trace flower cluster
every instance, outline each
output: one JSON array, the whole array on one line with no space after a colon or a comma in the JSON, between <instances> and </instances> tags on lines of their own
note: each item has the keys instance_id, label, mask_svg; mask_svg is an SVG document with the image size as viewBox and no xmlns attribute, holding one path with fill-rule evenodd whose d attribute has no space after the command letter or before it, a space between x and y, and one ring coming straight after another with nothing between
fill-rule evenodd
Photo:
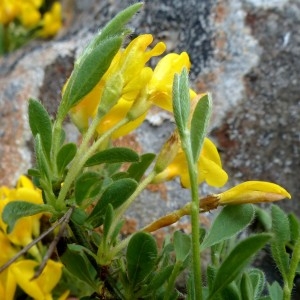
<instances>
[{"instance_id":1,"label":"flower cluster","mask_svg":"<svg viewBox=\"0 0 300 300\"><path fill-rule=\"evenodd\" d=\"M121 49L113 59L109 68L95 87L75 106L71 110L71 117L76 126L83 132L87 130L91 121L95 116L101 104L101 100L106 94L108 90L113 96L118 98L117 102L107 114L102 119L97 128L98 135L102 134L122 120L127 116L130 121L117 130L112 134L112 138L117 138L127 134L139 126L145 118L148 111L153 104L172 113L172 91L174 75L179 72L184 68L190 69L191 63L188 55L185 51L180 54L172 53L168 54L161 58L154 69L150 68L146 64L151 58L162 54L166 48L165 44L161 42L157 43L152 49L148 49L153 40L152 34L145 34L139 36L130 42L126 49ZM203 149L198 164L199 174L198 183L205 181L212 186L221 187L226 183L228 177L226 173L222 168L221 161L216 147L211 140L205 139ZM181 176L181 182L184 187L189 187L189 178L187 165L183 151L179 147L169 165L154 179L154 183L172 179L177 176ZM194 91L190 89L190 100L201 101L201 98ZM170 158L169 153L165 154ZM171 147L176 148L175 144Z\"/></svg>"},{"instance_id":2,"label":"flower cluster","mask_svg":"<svg viewBox=\"0 0 300 300\"><path fill-rule=\"evenodd\" d=\"M206 135L211 111L211 98L209 94L198 94L189 87L188 74L191 64L187 53L170 53L156 59L166 51L166 45L161 41L152 46L153 36L147 33L138 36L122 48L128 29L124 26L142 5L137 3L115 17L90 43L77 60L72 73L63 90L62 97L55 119L51 119L42 103L35 99L29 99L28 111L29 123L35 141L36 166L28 171L37 184L38 188L25 176L21 176L15 189L0 186L0 299L19 299L25 294L34 299L66 299L69 294L78 298L120 299L177 298L176 279L185 266L190 267L189 298L201 299L202 295L199 214L223 206L228 206L221 210L221 221L216 220L203 236L202 246L220 246L211 248L213 257L219 257L223 264L218 268L218 259L214 259L212 266L216 272L206 291L210 293L209 300L214 297L223 283L232 284L234 273L238 284L243 283L241 268L272 236L268 234L258 234L239 244L226 259L212 252L224 248L221 243L235 236L252 221L254 214L253 205L242 205L236 208L229 205L276 201L292 197L285 189L273 183L258 181L247 181L221 193L200 197L198 185L204 182L216 188L224 186L228 179L216 147ZM123 240L121 231L126 211L149 184L171 180L180 177L182 186L191 189L191 200L181 208L161 217ZM150 153L140 155L131 149L123 147L113 147L112 140L125 135L136 129L143 122L152 105L173 114L176 126L173 133L157 155ZM60 26L60 5L55 3L50 12L40 15L39 11L43 4L42 0L4 0L0 10L0 21L5 27L16 20L24 27L38 26L39 35L46 37L55 33ZM164 248L160 257L154 238L148 233L172 224L187 214L191 216L191 237L178 232L173 235L173 245L166 243L165 248L174 249L175 260L171 259L172 253ZM63 128L63 122L68 113L83 136L79 145L67 141ZM282 227L272 225L282 237L290 235L287 217ZM272 218L283 221L282 214L275 207ZM46 249L44 237L52 233L54 237ZM243 290L255 290L251 277ZM297 232L300 248L300 224L290 232ZM158 61L153 68L149 61L154 58ZM41 231L41 224L51 228ZM285 249L287 238L284 242L280 249ZM300 259L294 262L295 271ZM290 224L296 226L292 218Z\"/></svg>"},{"instance_id":3,"label":"flower cluster","mask_svg":"<svg viewBox=\"0 0 300 300\"><path fill-rule=\"evenodd\" d=\"M59 30L62 26L62 14L60 2L56 1L50 5L47 0L0 0L0 27L3 31L2 38L3 49L0 50L4 53L9 52L19 47L34 37L48 38L56 35Z\"/></svg>"},{"instance_id":4,"label":"flower cluster","mask_svg":"<svg viewBox=\"0 0 300 300\"><path fill-rule=\"evenodd\" d=\"M27 295L35 299L52 299L51 292L60 280L62 272L62 263L49 259L41 275L37 278L33 279L36 269L39 265L42 258L41 249L41 245L36 245L29 249L28 254L23 256L13 263L5 270L0 275L0 299L13 299L18 285ZM11 232L7 234L7 224L3 222L2 217L0 219L0 243L1 247L0 258L0 267L7 262L13 257L25 246L29 244L32 240L40 234L40 222L41 214L40 214L19 219ZM43 203L42 198L41 191L34 187L33 183L26 176L21 176L15 189L10 189L4 186L0 187L0 217L6 205L11 202L19 200L39 204ZM59 299L66 299L67 293Z\"/></svg>"}]
</instances>

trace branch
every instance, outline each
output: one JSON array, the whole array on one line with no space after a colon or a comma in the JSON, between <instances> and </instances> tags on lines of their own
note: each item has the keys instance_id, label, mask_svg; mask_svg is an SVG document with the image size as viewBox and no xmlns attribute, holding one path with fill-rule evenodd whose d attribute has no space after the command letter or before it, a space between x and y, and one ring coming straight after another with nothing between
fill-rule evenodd
<instances>
[{"instance_id":1,"label":"branch","mask_svg":"<svg viewBox=\"0 0 300 300\"><path fill-rule=\"evenodd\" d=\"M48 250L43 258L42 262L31 280L33 280L39 277L46 266L48 260L49 260L57 245L57 244L62 236L68 223L74 209L74 207L71 207L66 213L59 221L60 221L61 226L58 233L54 238L50 245L49 246Z\"/></svg>"},{"instance_id":2,"label":"branch","mask_svg":"<svg viewBox=\"0 0 300 300\"><path fill-rule=\"evenodd\" d=\"M60 219L59 219L57 223L44 232L38 237L27 245L22 249L13 257L3 265L0 268L0 273L4 271L7 268L20 257L24 254L32 247L42 240L43 238L49 234L56 228L61 224L65 222L66 218L66 216L72 213L73 211L73 207L71 207L64 216Z\"/></svg>"}]
</instances>

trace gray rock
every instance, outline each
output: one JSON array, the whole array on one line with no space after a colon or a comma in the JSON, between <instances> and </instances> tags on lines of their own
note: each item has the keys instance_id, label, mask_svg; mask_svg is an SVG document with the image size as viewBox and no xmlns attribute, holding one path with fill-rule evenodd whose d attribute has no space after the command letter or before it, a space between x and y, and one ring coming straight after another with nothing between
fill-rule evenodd
<instances>
[{"instance_id":1,"label":"gray rock","mask_svg":"<svg viewBox=\"0 0 300 300\"><path fill-rule=\"evenodd\" d=\"M300 167L299 151L300 141L299 128L300 96L299 57L300 2L296 0L257 1L253 0L213 0L209 1L183 0L149 0L131 24L135 34L144 33L153 33L157 40L165 40L169 51L188 51L192 62L191 78L193 87L199 92L211 91L214 99L214 110L211 122L211 135L219 147L224 161L224 166L231 178L228 186L246 180L257 179L274 181L284 186L293 194L294 202L283 201L284 209L296 211L300 215L297 199L300 193L300 189L298 184ZM65 19L66 27L56 39L49 41L35 41L18 51L0 59L0 155L0 184L13 185L20 174L26 172L33 162L31 139L27 122L27 99L31 97L40 98L51 114L55 113L63 84L71 71L74 60L96 31L114 15L133 1L79 1L65 0ZM145 151L157 150L172 128L172 121L166 112L152 112L143 126L137 132L135 137ZM148 213L153 210L154 217L188 202L188 191L178 194L173 184L167 184L167 201L161 201L161 193L146 192L145 199L136 204L136 209L142 211L140 221L147 222L154 218ZM67 123L68 132L72 140L76 140L76 131ZM217 192L204 186L202 193Z\"/></svg>"}]
</instances>

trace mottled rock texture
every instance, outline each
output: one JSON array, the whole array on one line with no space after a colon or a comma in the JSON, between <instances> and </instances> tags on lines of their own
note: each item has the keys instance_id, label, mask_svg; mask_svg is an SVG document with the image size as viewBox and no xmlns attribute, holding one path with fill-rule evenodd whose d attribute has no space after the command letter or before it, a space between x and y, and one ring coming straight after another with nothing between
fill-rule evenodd
<instances>
[{"instance_id":1,"label":"mottled rock texture","mask_svg":"<svg viewBox=\"0 0 300 300\"><path fill-rule=\"evenodd\" d=\"M297 201L300 195L299 179L300 167L300 59L300 2L296 0L259 1L251 0L208 0L204 1L190 0L148 0L145 4L144 8L132 22L133 35L141 33L153 33L157 40L165 40L169 51L188 51L193 65L191 72L192 85L198 92L211 91L214 99L214 111L211 124L211 135L219 147L224 161L224 166L231 178L228 186L244 180L257 179L274 181L286 187L292 194L294 201L283 202L285 209L296 211L300 217L300 209ZM26 172L33 162L31 139L27 122L27 99L31 97L40 98L51 114L55 113L61 89L72 68L75 58L95 32L114 15L133 1L65 0L65 28L55 40L47 41L35 41L18 51L0 59L0 184L13 185L20 174ZM177 192L178 185L168 184L162 188L149 191L135 206L141 222L147 222L153 218L190 200L188 191ZM166 112L152 111L145 124L130 138L145 151L157 151L172 129L172 121ZM71 139L76 140L76 131L67 122L66 127ZM204 187L203 192L215 191Z\"/></svg>"}]
</instances>

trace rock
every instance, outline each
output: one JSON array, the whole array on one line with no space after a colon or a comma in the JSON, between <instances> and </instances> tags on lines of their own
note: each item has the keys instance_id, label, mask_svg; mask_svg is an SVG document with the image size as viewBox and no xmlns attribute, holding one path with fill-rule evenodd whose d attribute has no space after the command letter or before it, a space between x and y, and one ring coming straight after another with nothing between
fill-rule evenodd
<instances>
[{"instance_id":1,"label":"rock","mask_svg":"<svg viewBox=\"0 0 300 300\"><path fill-rule=\"evenodd\" d=\"M134 34L145 33L152 33L156 39L165 41L169 51L187 51L190 55L192 63L191 78L193 87L199 92L211 91L214 99L214 110L211 122L211 135L219 147L224 161L224 166L231 178L228 186L245 180L256 179L273 181L286 187L291 193L295 201L283 201L282 205L289 211L295 211L300 217L300 210L295 202L300 193L297 176L300 170L299 151L300 147L299 124L300 113L299 54L300 5L298 0L257 1L253 0L194 1L190 0L154 0L146 2L144 8L134 19L131 24ZM75 59L91 37L114 15L133 1L64 0L66 28L52 41L34 41L18 51L0 59L0 88L2 92L0 96L0 184L13 185L20 174L26 172L33 162L32 142L27 121L27 98L32 97L41 99L51 114L55 114L63 84L70 73ZM143 200L137 203L135 209L140 211L140 222L148 222L165 212L176 208L189 200L188 191L177 192L178 183L166 185L167 193L166 201L161 201L161 192L146 191ZM137 142L144 151L157 151L174 126L169 114L159 111L152 111L145 123L131 138ZM76 131L67 121L66 126L70 138L75 141L77 137ZM204 186L202 193L217 192Z\"/></svg>"}]
</instances>

